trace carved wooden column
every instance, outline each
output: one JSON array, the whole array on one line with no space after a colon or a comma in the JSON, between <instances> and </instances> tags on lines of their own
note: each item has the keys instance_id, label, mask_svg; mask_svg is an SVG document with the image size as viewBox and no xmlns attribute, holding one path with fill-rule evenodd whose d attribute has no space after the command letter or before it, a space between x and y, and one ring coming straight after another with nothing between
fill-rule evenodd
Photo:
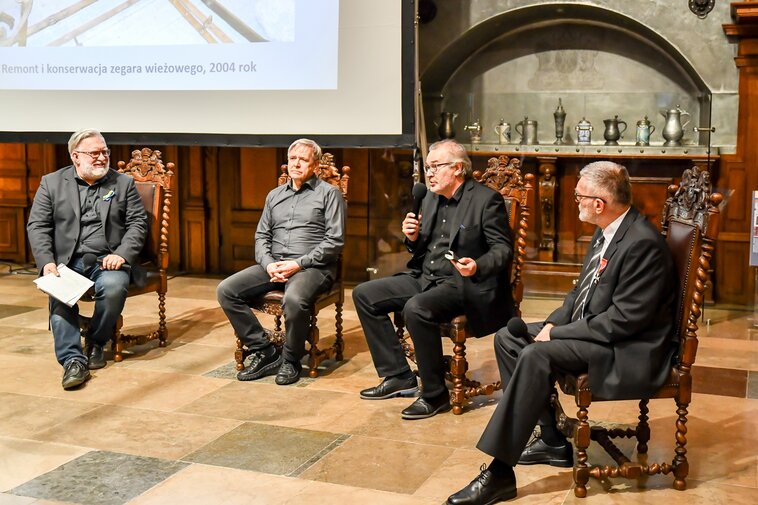
<instances>
[{"instance_id":1,"label":"carved wooden column","mask_svg":"<svg viewBox=\"0 0 758 505\"><path fill-rule=\"evenodd\" d=\"M538 261L554 261L556 248L556 215L555 198L557 187L557 182L556 157L537 157L539 174L539 181L537 194L540 219Z\"/></svg>"},{"instance_id":2,"label":"carved wooden column","mask_svg":"<svg viewBox=\"0 0 758 505\"><path fill-rule=\"evenodd\" d=\"M204 165L209 164L215 164L218 148L203 148L194 146L187 148L186 157L181 164L177 164L182 184L179 186L183 202L181 208L181 234L183 243L184 267L187 272L202 273L208 271L208 263L207 248L208 232L206 222L206 190Z\"/></svg>"}]
</instances>

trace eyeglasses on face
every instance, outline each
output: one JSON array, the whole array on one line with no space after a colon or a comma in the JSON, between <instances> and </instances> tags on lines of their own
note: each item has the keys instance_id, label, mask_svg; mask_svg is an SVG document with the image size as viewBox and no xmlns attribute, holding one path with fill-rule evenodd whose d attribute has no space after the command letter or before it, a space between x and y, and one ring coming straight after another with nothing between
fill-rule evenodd
<instances>
[{"instance_id":1,"label":"eyeglasses on face","mask_svg":"<svg viewBox=\"0 0 758 505\"><path fill-rule=\"evenodd\" d=\"M111 151L110 149L104 149L106 150L88 151L73 151L80 154L85 154L87 155L94 160L99 158L101 155L106 158L110 157Z\"/></svg>"},{"instance_id":2,"label":"eyeglasses on face","mask_svg":"<svg viewBox=\"0 0 758 505\"><path fill-rule=\"evenodd\" d=\"M454 161L450 162L446 162L438 163L431 165L424 165L424 171L426 175L433 175L437 173L439 169L443 167L452 165L458 162Z\"/></svg>"},{"instance_id":3,"label":"eyeglasses on face","mask_svg":"<svg viewBox=\"0 0 758 505\"><path fill-rule=\"evenodd\" d=\"M575 202L579 203L583 199L596 199L601 201L604 203L608 203L604 199L598 196L589 195L585 195L579 194L575 191L574 192L574 196Z\"/></svg>"}]
</instances>

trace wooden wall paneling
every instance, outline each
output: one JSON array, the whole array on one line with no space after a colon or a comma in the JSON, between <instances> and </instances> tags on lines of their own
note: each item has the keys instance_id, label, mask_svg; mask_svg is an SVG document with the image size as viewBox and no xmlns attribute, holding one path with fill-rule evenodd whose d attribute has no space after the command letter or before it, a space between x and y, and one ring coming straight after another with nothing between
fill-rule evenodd
<instances>
[{"instance_id":1,"label":"wooden wall paneling","mask_svg":"<svg viewBox=\"0 0 758 505\"><path fill-rule=\"evenodd\" d=\"M218 271L229 274L254 264L254 235L267 194L276 187L281 165L286 159L276 148L253 148L225 149L220 151L218 177L219 181L220 259Z\"/></svg>"},{"instance_id":2,"label":"wooden wall paneling","mask_svg":"<svg viewBox=\"0 0 758 505\"><path fill-rule=\"evenodd\" d=\"M368 221L370 158L368 149L342 149L339 155L335 154L335 161L340 168L346 165L350 167L349 177L346 235L343 256L345 282L356 283L367 279L369 238Z\"/></svg>"},{"instance_id":3,"label":"wooden wall paneling","mask_svg":"<svg viewBox=\"0 0 758 505\"><path fill-rule=\"evenodd\" d=\"M24 144L0 144L0 259L8 260L19 263L25 263L27 259L25 233L24 225L27 206L27 176L26 149Z\"/></svg>"},{"instance_id":4,"label":"wooden wall paneling","mask_svg":"<svg viewBox=\"0 0 758 505\"><path fill-rule=\"evenodd\" d=\"M204 147L203 152L203 168L205 195L204 201L205 205L205 237L206 267L204 272L219 272L221 262L220 245L221 235L219 215L220 209L220 201L222 197L220 186L223 182L219 178L219 170L220 150L215 147Z\"/></svg>"},{"instance_id":5,"label":"wooden wall paneling","mask_svg":"<svg viewBox=\"0 0 758 505\"><path fill-rule=\"evenodd\" d=\"M385 150L373 149L368 152L369 163L368 180L368 205L366 215L368 232L367 237L367 255L365 265L360 272L356 271L354 275L363 277L357 280L366 280L372 277L384 277L404 269L405 265L410 257L403 243L404 237L401 230L401 223L406 213L410 211L412 206L413 167L411 150ZM370 272L366 268L376 269Z\"/></svg>"},{"instance_id":6,"label":"wooden wall paneling","mask_svg":"<svg viewBox=\"0 0 758 505\"><path fill-rule=\"evenodd\" d=\"M721 225L721 230L716 249L715 292L718 302L753 304L755 286L753 272L748 263L750 232L751 228L750 217L751 191L758 188L758 144L755 140L758 129L758 9L755 1L731 2L731 14L734 24L723 24L724 31L737 46L735 64L739 71L739 100L737 142L734 154L722 156L719 174L714 186L730 193Z\"/></svg>"},{"instance_id":7,"label":"wooden wall paneling","mask_svg":"<svg viewBox=\"0 0 758 505\"><path fill-rule=\"evenodd\" d=\"M204 170L204 151L215 151L217 148L203 148L194 146L182 148L182 161L177 165L180 199L179 211L181 218L181 262L183 269L191 273L203 273L207 271L207 261L206 204L206 194ZM213 153L208 154L212 157Z\"/></svg>"}]
</instances>

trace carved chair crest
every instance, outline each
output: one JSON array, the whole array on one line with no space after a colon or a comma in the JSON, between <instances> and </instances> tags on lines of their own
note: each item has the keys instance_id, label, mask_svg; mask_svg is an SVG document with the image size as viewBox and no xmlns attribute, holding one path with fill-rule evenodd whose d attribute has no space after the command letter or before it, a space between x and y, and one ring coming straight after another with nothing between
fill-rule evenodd
<instances>
[{"instance_id":1,"label":"carved chair crest","mask_svg":"<svg viewBox=\"0 0 758 505\"><path fill-rule=\"evenodd\" d=\"M712 211L712 207L721 202L712 201L712 188L709 171L700 171L696 166L684 170L679 187L673 186L663 208L663 222L667 222L670 218L694 221L702 230L708 230L708 216Z\"/></svg>"},{"instance_id":2,"label":"carved chair crest","mask_svg":"<svg viewBox=\"0 0 758 505\"><path fill-rule=\"evenodd\" d=\"M517 200L521 206L527 205L527 193L521 170L521 161L516 158L509 158L503 154L498 157L493 157L488 160L487 165L487 169L482 174L474 173L475 177L478 181L499 192L503 197Z\"/></svg>"},{"instance_id":3,"label":"carved chair crest","mask_svg":"<svg viewBox=\"0 0 758 505\"><path fill-rule=\"evenodd\" d=\"M133 150L131 159L127 164L121 161L117 164L119 173L126 173L132 176L136 181L143 182L156 182L162 185L166 190L170 189L170 185L174 164L170 162L166 168L161 159L162 154L159 150L155 150L145 147L145 148Z\"/></svg>"}]
</instances>

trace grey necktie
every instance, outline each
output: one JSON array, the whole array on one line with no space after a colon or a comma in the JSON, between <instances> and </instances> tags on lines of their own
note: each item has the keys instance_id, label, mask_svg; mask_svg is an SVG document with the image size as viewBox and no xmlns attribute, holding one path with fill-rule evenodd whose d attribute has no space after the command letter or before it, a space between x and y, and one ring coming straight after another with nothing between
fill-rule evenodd
<instances>
[{"instance_id":1,"label":"grey necktie","mask_svg":"<svg viewBox=\"0 0 758 505\"><path fill-rule=\"evenodd\" d=\"M604 238L602 234L593 247L592 252L592 256L582 272L582 279L579 286L579 291L574 303L571 320L572 322L581 319L584 315L584 309L587 297L592 280L600 262L603 246Z\"/></svg>"}]
</instances>

